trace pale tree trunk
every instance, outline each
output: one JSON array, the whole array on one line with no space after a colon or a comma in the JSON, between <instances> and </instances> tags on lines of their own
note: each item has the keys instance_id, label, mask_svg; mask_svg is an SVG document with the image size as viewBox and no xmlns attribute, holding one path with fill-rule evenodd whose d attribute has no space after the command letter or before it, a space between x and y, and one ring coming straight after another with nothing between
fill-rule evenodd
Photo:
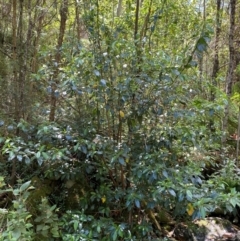
<instances>
[{"instance_id":1,"label":"pale tree trunk","mask_svg":"<svg viewBox=\"0 0 240 241\"><path fill-rule=\"evenodd\" d=\"M14 103L15 107L14 114L15 112L14 117L18 122L19 118L19 111L18 94L17 81L18 83L17 66L17 0L12 0L12 51L13 71L13 83L14 89L13 87L14 93ZM10 184L12 187L15 183L16 179L16 160L15 157L12 161L12 167L10 180Z\"/></svg>"},{"instance_id":2,"label":"pale tree trunk","mask_svg":"<svg viewBox=\"0 0 240 241\"><path fill-rule=\"evenodd\" d=\"M237 3L236 10L236 23L234 37L234 43L235 64L235 68L239 68L240 62L240 42L239 37L240 39L240 26L239 22L240 18L239 9L240 11L240 5L238 4ZM240 136L240 107L239 105L238 116L238 126L237 133L236 154L237 165L239 166L239 156ZM234 71L234 75L233 82L234 80L234 85L239 86L240 78L240 72L238 71Z\"/></svg>"},{"instance_id":3,"label":"pale tree trunk","mask_svg":"<svg viewBox=\"0 0 240 241\"><path fill-rule=\"evenodd\" d=\"M40 38L42 31L43 27L43 23L46 13L45 8L44 10L46 1L37 0L34 6L31 5L32 1L30 0L29 0L28 7L29 11L28 14L29 22L28 31L27 42L32 45L31 46L32 50L30 53L28 50L31 64L29 70L33 73L37 73L39 67L38 66L38 54ZM30 97L31 98L37 98L36 87L36 83L32 81L29 84L29 89L28 89ZM25 113L25 118L27 121L31 121L32 117L31 113L31 109L28 108L29 112ZM33 16L31 16L33 8L35 10ZM36 6L41 6L41 8L37 8ZM32 33L34 32L35 34Z\"/></svg>"},{"instance_id":4,"label":"pale tree trunk","mask_svg":"<svg viewBox=\"0 0 240 241\"><path fill-rule=\"evenodd\" d=\"M199 66L198 64L199 68L199 73L201 88L202 88L203 71L203 61L204 57L203 53L199 53L199 58L198 56L199 60ZM203 13L202 18L203 16L203 21L205 24L206 18L206 0L203 0Z\"/></svg>"},{"instance_id":5,"label":"pale tree trunk","mask_svg":"<svg viewBox=\"0 0 240 241\"><path fill-rule=\"evenodd\" d=\"M12 52L13 70L13 84L15 88L14 89L14 94L15 110L15 114L14 119L15 117L16 121L19 119L19 115L18 113L19 109L18 102L18 93L17 84L16 84L18 80L16 79L18 78L17 73L18 72L17 69L17 2L18 1L14 0L12 2Z\"/></svg>"},{"instance_id":6,"label":"pale tree trunk","mask_svg":"<svg viewBox=\"0 0 240 241\"><path fill-rule=\"evenodd\" d=\"M148 11L145 18L144 23L141 30L140 35L140 40L141 42L143 38L146 37L147 32L150 18L150 13L151 15L153 1L151 0L149 2Z\"/></svg>"},{"instance_id":7,"label":"pale tree trunk","mask_svg":"<svg viewBox=\"0 0 240 241\"><path fill-rule=\"evenodd\" d=\"M122 5L123 1L121 0L118 1L117 12L117 17L120 17L122 12Z\"/></svg>"},{"instance_id":8,"label":"pale tree trunk","mask_svg":"<svg viewBox=\"0 0 240 241\"><path fill-rule=\"evenodd\" d=\"M214 48L214 52L213 65L212 72L211 76L212 82L213 87L212 87L210 95L210 99L211 101L215 101L215 89L217 86L217 82L216 80L219 69L219 43L221 27L220 11L221 9L221 0L217 0L216 5L216 16L215 31ZM210 130L215 131L213 119L212 121L211 119L209 124Z\"/></svg>"},{"instance_id":9,"label":"pale tree trunk","mask_svg":"<svg viewBox=\"0 0 240 241\"><path fill-rule=\"evenodd\" d=\"M34 25L36 26L34 30L36 34L34 35L33 40L33 50L32 55L31 68L33 73L36 73L38 69L38 60L37 56L39 43L42 30L43 26L43 21L45 17L46 13L45 9L46 0L40 1L42 0L37 0L37 1L34 8L35 10L33 21ZM41 8L39 8L35 7L37 6L41 6ZM33 87L31 84L31 91ZM39 9L40 9L42 10L40 11ZM30 1L32 0L28 0Z\"/></svg>"},{"instance_id":10,"label":"pale tree trunk","mask_svg":"<svg viewBox=\"0 0 240 241\"><path fill-rule=\"evenodd\" d=\"M140 0L136 0L135 18L134 33L134 37L136 53L136 61L137 59L136 63L137 63L136 69L137 73L136 73L137 75L140 71L141 55L141 46L139 36L140 38L139 33L139 23L140 7Z\"/></svg>"},{"instance_id":11,"label":"pale tree trunk","mask_svg":"<svg viewBox=\"0 0 240 241\"><path fill-rule=\"evenodd\" d=\"M23 4L24 0L19 0L19 12L18 31L17 37L18 41L17 46L17 51L18 51L17 55L18 61L17 59L18 71L18 82L17 80L18 88L18 108L19 108L18 112L19 114L17 122L22 118L24 119L24 115L25 105L24 97L25 81L26 73L24 70L24 60L25 62L27 57L25 51L29 48L25 45L24 47L23 30Z\"/></svg>"},{"instance_id":12,"label":"pale tree trunk","mask_svg":"<svg viewBox=\"0 0 240 241\"><path fill-rule=\"evenodd\" d=\"M75 17L76 21L77 37L77 38L80 43L81 35L81 27L80 18L79 14L80 16L78 2L79 1L75 0L75 11L76 19Z\"/></svg>"},{"instance_id":13,"label":"pale tree trunk","mask_svg":"<svg viewBox=\"0 0 240 241\"><path fill-rule=\"evenodd\" d=\"M230 20L229 39L229 61L227 74L226 79L226 86L225 90L228 98L229 98L232 92L233 79L235 67L236 67L235 60L234 38L235 22L235 14L236 4L236 0L230 0ZM228 123L229 115L229 104L230 98L228 101L228 103L225 107L224 113L225 115L223 121L223 130L222 141L223 147L226 142L227 132Z\"/></svg>"},{"instance_id":14,"label":"pale tree trunk","mask_svg":"<svg viewBox=\"0 0 240 241\"><path fill-rule=\"evenodd\" d=\"M57 87L59 83L58 77L59 71L59 65L61 62L61 50L63 42L66 26L67 17L68 11L68 0L63 0L61 4L60 11L60 27L59 31L58 42L56 48L55 60L56 66L54 72L51 86L51 90L50 107L49 121L54 121L55 119L55 114L57 106L57 98L56 93Z\"/></svg>"},{"instance_id":15,"label":"pale tree trunk","mask_svg":"<svg viewBox=\"0 0 240 241\"><path fill-rule=\"evenodd\" d=\"M15 104L14 111L14 119L17 124L24 116L24 99L23 101L24 95L24 71L23 66L24 66L23 62L24 58L23 37L23 0L18 1L19 5L17 5L17 1L13 0L12 3L13 12L12 13L12 45L13 53L12 51L13 69L13 76L14 96L14 100ZM15 157L12 161L12 171L10 180L10 184L13 185L16 181L16 169L17 161ZM16 130L16 135L18 136L21 134L18 127ZM17 6L19 6L19 17L17 17Z\"/></svg>"},{"instance_id":16,"label":"pale tree trunk","mask_svg":"<svg viewBox=\"0 0 240 241\"><path fill-rule=\"evenodd\" d=\"M213 67L211 76L212 80L212 83L215 88L217 86L216 77L217 79L217 74L219 70L219 42L221 27L220 13L221 7L221 0L217 0L216 18L215 33L214 46L214 50ZM211 100L214 101L215 99L215 92L213 89L211 92Z\"/></svg>"}]
</instances>

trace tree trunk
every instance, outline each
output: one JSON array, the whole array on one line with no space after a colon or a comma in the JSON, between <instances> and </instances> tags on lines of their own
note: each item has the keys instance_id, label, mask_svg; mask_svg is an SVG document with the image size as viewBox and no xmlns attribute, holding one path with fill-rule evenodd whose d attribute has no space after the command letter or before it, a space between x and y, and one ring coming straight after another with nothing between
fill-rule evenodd
<instances>
[{"instance_id":1,"label":"tree trunk","mask_svg":"<svg viewBox=\"0 0 240 241\"><path fill-rule=\"evenodd\" d=\"M212 83L215 88L217 85L216 80L217 74L219 70L219 40L221 28L220 12L221 4L221 0L217 0L216 18L215 32L214 49L214 53L213 66L211 78L212 78ZM215 99L215 91L212 90L211 93L211 100L214 101Z\"/></svg>"},{"instance_id":2,"label":"tree trunk","mask_svg":"<svg viewBox=\"0 0 240 241\"><path fill-rule=\"evenodd\" d=\"M203 67L204 57L204 53L200 52L202 53L199 53L198 62L199 60L199 73L200 73L199 75L200 83L202 86L203 74ZM206 21L206 0L203 0L203 12L202 15L204 24Z\"/></svg>"},{"instance_id":3,"label":"tree trunk","mask_svg":"<svg viewBox=\"0 0 240 241\"><path fill-rule=\"evenodd\" d=\"M135 47L136 51L136 69L137 75L140 71L140 65L141 59L140 61L141 55L141 41L138 35L139 35L139 22L140 6L140 0L136 0L136 4L135 17L134 34Z\"/></svg>"},{"instance_id":4,"label":"tree trunk","mask_svg":"<svg viewBox=\"0 0 240 241\"><path fill-rule=\"evenodd\" d=\"M117 13L117 17L120 17L122 12L122 0L119 0L118 2Z\"/></svg>"},{"instance_id":5,"label":"tree trunk","mask_svg":"<svg viewBox=\"0 0 240 241\"><path fill-rule=\"evenodd\" d=\"M216 13L216 18L215 31L214 50L213 67L211 76L212 82L213 87L211 88L210 99L212 101L216 100L215 99L215 89L217 86L217 82L216 80L219 69L219 43L221 27L220 13L221 5L221 0L217 0ZM213 120L210 120L209 126L210 128L210 130L214 131L214 124Z\"/></svg>"},{"instance_id":6,"label":"tree trunk","mask_svg":"<svg viewBox=\"0 0 240 241\"><path fill-rule=\"evenodd\" d=\"M230 20L229 39L229 61L227 74L226 79L226 86L225 90L228 97L229 98L232 92L233 79L234 71L236 67L235 62L235 57L234 40L235 20L235 14L236 4L236 0L230 0ZM227 126L229 115L229 103L225 106L225 115L223 121L223 129L222 142L223 146L226 142L227 132Z\"/></svg>"},{"instance_id":7,"label":"tree trunk","mask_svg":"<svg viewBox=\"0 0 240 241\"><path fill-rule=\"evenodd\" d=\"M81 36L81 27L79 13L80 15L79 10L78 1L76 0L75 3L75 7L76 21L77 36L78 41L80 42Z\"/></svg>"},{"instance_id":8,"label":"tree trunk","mask_svg":"<svg viewBox=\"0 0 240 241\"><path fill-rule=\"evenodd\" d=\"M54 72L51 87L51 91L50 108L49 121L54 121L55 119L56 106L57 102L57 97L56 92L59 82L58 78L59 70L59 65L61 61L61 50L63 42L65 31L67 18L68 10L68 0L63 0L60 9L60 25L58 41L56 48L55 61L56 66Z\"/></svg>"}]
</instances>

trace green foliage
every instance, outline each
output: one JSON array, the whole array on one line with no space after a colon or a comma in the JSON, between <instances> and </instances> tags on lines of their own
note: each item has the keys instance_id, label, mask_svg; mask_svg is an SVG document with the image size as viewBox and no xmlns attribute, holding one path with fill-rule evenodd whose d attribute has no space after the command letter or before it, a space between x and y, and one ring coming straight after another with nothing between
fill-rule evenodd
<instances>
[{"instance_id":1,"label":"green foliage","mask_svg":"<svg viewBox=\"0 0 240 241\"><path fill-rule=\"evenodd\" d=\"M38 209L38 214L37 218L34 219L34 224L36 229L35 240L53 240L56 238L60 237L60 232L59 228L60 224L58 220L58 217L56 213L56 205L52 206L49 205L47 199L43 198L41 203Z\"/></svg>"},{"instance_id":2,"label":"green foliage","mask_svg":"<svg viewBox=\"0 0 240 241\"><path fill-rule=\"evenodd\" d=\"M34 217L29 211L29 199L33 188L31 185L30 187L31 181L28 181L19 186L18 188L14 189L1 190L0 193L12 192L14 196L14 200L12 202L12 207L8 209L0 209L0 221L2 232L0 238L1 241L9 240L10 241L16 241L49 240L56 240L56 238L60 237L60 223L58 217L56 213L57 211L56 206L50 206L46 198L43 198L37 207L35 207L35 212L37 212L33 214L38 216ZM0 178L1 184L1 188L3 188L3 177Z\"/></svg>"},{"instance_id":3,"label":"green foliage","mask_svg":"<svg viewBox=\"0 0 240 241\"><path fill-rule=\"evenodd\" d=\"M76 1L83 12L79 15L87 37L84 42L75 36L71 26L60 51L62 62L57 64L54 58L56 51L53 43L56 33L51 33L54 37L43 44L38 52L40 59L38 72L31 74L31 89L37 92L37 97L31 106L33 111L25 118L16 123L12 120L0 123L7 133L1 141L3 158L7 160L5 164L26 182L12 191L15 197L12 207L2 210L3 238L11 240L82 240L110 241L123 240L155 240L155 236L162 236L164 221L203 218L220 208L225 213L235 214L240 202L238 183L239 179L233 161L228 161L226 165L217 167L215 164L225 160L224 152L230 156L227 148L220 153L222 132L221 127L224 108L229 99L217 87L210 84L207 76L201 76L200 71L202 58L208 47L212 33L212 21L208 15L204 22L193 3L181 1L142 1L139 21L135 23L136 7L131 1L126 1L121 15L116 17L114 12L117 5L114 1L110 4L105 1L90 2ZM57 98L55 122L48 122L50 100L53 96ZM205 171L212 166L217 169L214 175L204 176ZM209 101L209 93L215 92L215 101ZM69 14L73 25L78 25L78 19L73 20L73 14ZM30 180L35 189L29 192ZM39 34L49 36L47 32L51 27L46 26L46 33ZM7 170L8 180L12 173ZM234 95L233 99L239 99L239 95ZM56 27L56 21L51 26ZM234 182L230 179L234 175Z\"/></svg>"},{"instance_id":4,"label":"green foliage","mask_svg":"<svg viewBox=\"0 0 240 241\"><path fill-rule=\"evenodd\" d=\"M26 205L26 201L29 194L30 182L26 182L19 186L19 188L12 190L14 197L15 195L15 200L11 201L13 202L13 206L11 210L3 209L1 211L1 216L0 214L1 222L1 228L3 229L2 233L0 237L0 240L5 241L5 240L14 241L31 241L33 238L33 226L31 223L31 215L28 211Z\"/></svg>"}]
</instances>

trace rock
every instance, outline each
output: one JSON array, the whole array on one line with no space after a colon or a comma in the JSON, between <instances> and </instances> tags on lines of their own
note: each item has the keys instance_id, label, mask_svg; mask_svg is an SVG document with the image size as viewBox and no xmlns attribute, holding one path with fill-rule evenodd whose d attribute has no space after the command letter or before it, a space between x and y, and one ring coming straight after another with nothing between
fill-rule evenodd
<instances>
[{"instance_id":1,"label":"rock","mask_svg":"<svg viewBox=\"0 0 240 241\"><path fill-rule=\"evenodd\" d=\"M219 218L205 218L207 219L197 220L187 223L181 223L176 226L173 232L173 237L178 240L183 241L240 241L240 231L227 220L226 220Z\"/></svg>"}]
</instances>

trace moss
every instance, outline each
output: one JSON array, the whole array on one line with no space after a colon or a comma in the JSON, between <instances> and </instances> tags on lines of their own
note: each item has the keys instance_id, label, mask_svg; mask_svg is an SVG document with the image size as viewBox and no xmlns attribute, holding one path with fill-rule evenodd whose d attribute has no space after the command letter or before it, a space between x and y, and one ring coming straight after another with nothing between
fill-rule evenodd
<instances>
[{"instance_id":1,"label":"moss","mask_svg":"<svg viewBox=\"0 0 240 241\"><path fill-rule=\"evenodd\" d=\"M8 71L8 67L6 61L6 60L2 53L0 53L0 79L4 79L7 75Z\"/></svg>"},{"instance_id":2,"label":"moss","mask_svg":"<svg viewBox=\"0 0 240 241\"><path fill-rule=\"evenodd\" d=\"M78 183L76 183L72 185L71 188L68 189L66 199L66 209L71 209L71 210L79 208L80 198L85 195L84 187L80 184Z\"/></svg>"},{"instance_id":3,"label":"moss","mask_svg":"<svg viewBox=\"0 0 240 241\"><path fill-rule=\"evenodd\" d=\"M41 202L42 198L47 198L50 193L51 195L52 190L51 186L48 180L43 181L39 178L37 177L33 177L31 181L32 181L32 185L36 188L33 190L32 190L27 200L27 203L28 211L35 217L37 214L38 207Z\"/></svg>"}]
</instances>

